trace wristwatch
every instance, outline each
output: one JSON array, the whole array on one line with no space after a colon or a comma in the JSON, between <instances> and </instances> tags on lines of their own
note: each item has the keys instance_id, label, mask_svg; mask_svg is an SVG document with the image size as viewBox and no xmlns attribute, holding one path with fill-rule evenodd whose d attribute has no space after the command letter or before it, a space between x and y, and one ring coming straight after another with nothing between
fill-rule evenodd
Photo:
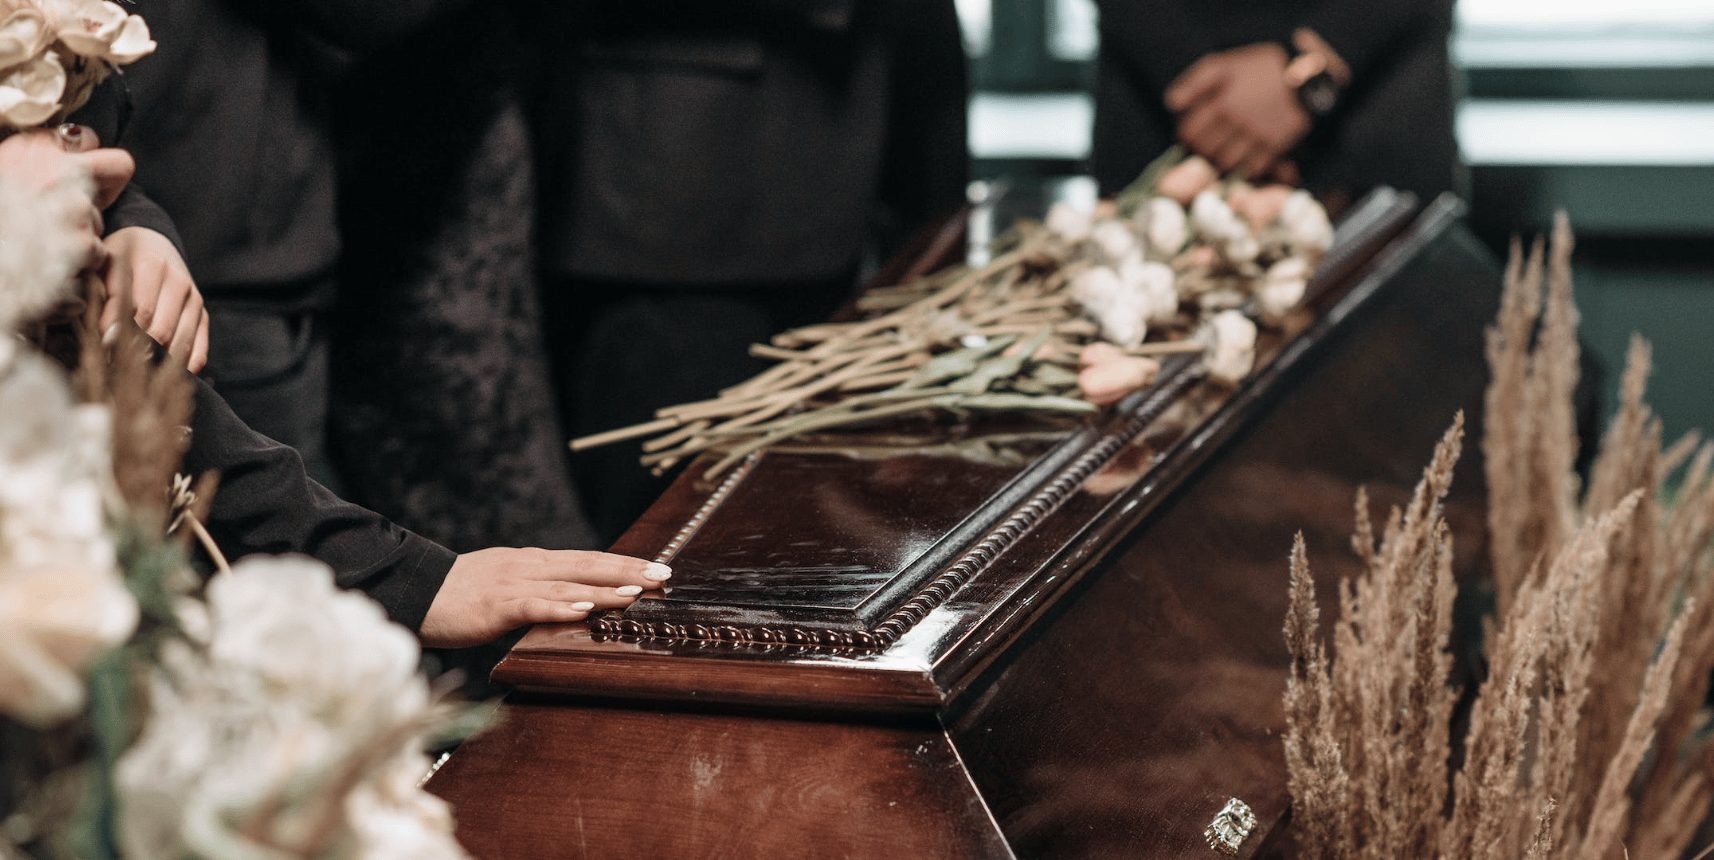
<instances>
[{"instance_id":1,"label":"wristwatch","mask_svg":"<svg viewBox=\"0 0 1714 860\"><path fill-rule=\"evenodd\" d=\"M1299 102L1312 119L1319 120L1331 114L1338 106L1342 92L1342 88L1332 73L1327 57L1320 52L1296 50L1294 45L1294 52L1285 69L1286 82L1294 91Z\"/></svg>"}]
</instances>

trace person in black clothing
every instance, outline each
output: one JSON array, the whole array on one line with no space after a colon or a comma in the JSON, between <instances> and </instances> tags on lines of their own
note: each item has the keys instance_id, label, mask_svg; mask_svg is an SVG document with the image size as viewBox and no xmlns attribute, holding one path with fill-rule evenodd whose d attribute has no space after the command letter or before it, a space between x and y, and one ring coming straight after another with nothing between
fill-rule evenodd
<instances>
[{"instance_id":1,"label":"person in black clothing","mask_svg":"<svg viewBox=\"0 0 1714 860\"><path fill-rule=\"evenodd\" d=\"M965 62L952 0L767 0L697 5L644 0L599 0L575 3L546 2L528 16L543 59L532 104L543 189L544 304L563 417L576 436L643 420L668 403L705 398L757 370L746 348L782 329L822 319L853 291L860 262L877 222L887 218L900 234L961 205L965 180ZM627 527L662 488L638 466L639 446L616 445L579 455L573 467L598 533L610 539Z\"/></svg>"},{"instance_id":2,"label":"person in black clothing","mask_svg":"<svg viewBox=\"0 0 1714 860\"><path fill-rule=\"evenodd\" d=\"M301 451L317 479L329 482L336 476L326 456L325 428L328 392L326 311L336 295L334 272L339 246L334 209L334 160L325 133L321 94L310 84L318 49L304 31L310 26L329 37L355 33L395 4L376 4L374 11L338 20L334 3L254 4L141 0L136 11L146 17L160 48L125 72L134 107L122 143L138 160L137 182L178 223L188 265L172 272L173 280L194 277L211 309L209 380L251 425Z\"/></svg>"},{"instance_id":3,"label":"person in black clothing","mask_svg":"<svg viewBox=\"0 0 1714 860\"><path fill-rule=\"evenodd\" d=\"M193 417L184 468L188 473L219 472L222 481L210 511L208 529L227 555L237 558L256 553L303 553L330 565L340 585L362 591L377 601L392 620L418 632L426 646L463 649L489 642L518 627L538 622L582 620L591 610L626 607L644 590L658 588L671 574L665 566L606 553L495 548L460 555L392 523L374 512L340 499L308 476L299 453L248 428L210 387L196 379ZM61 132L29 131L0 140L0 178L45 187L54 178L77 170L92 175L90 209L111 205L131 176L132 162L124 152L100 148L95 131L84 128ZM98 266L105 260L96 238L102 219L91 217L89 265Z\"/></svg>"},{"instance_id":4,"label":"person in black clothing","mask_svg":"<svg viewBox=\"0 0 1714 860\"><path fill-rule=\"evenodd\" d=\"M160 48L125 75L134 104L122 144L138 158L138 181L179 224L188 263L169 268L177 281L195 276L212 311L208 379L248 424L299 450L317 479L425 535L462 550L500 542L563 548L590 547L594 540L565 471L569 456L552 405L533 280L533 214L525 135L515 104L505 103L513 75L497 14L467 0L369 4L324 0L257 4L228 0L139 0Z\"/></svg>"},{"instance_id":5,"label":"person in black clothing","mask_svg":"<svg viewBox=\"0 0 1714 860\"><path fill-rule=\"evenodd\" d=\"M1150 160L1177 141L1226 170L1298 182L1332 201L1351 199L1378 185L1390 185L1429 198L1462 185L1453 129L1452 84L1447 42L1452 22L1453 0L1154 0L1099 0L1101 37L1092 166L1103 193L1113 193L1132 180Z\"/></svg>"},{"instance_id":6,"label":"person in black clothing","mask_svg":"<svg viewBox=\"0 0 1714 860\"><path fill-rule=\"evenodd\" d=\"M462 649L490 642L519 627L534 623L581 621L593 610L628 607L643 590L659 588L670 572L664 566L622 556L590 551L494 548L459 555L364 508L342 500L307 476L299 453L248 428L210 387L198 380L191 441L184 468L188 474L217 471L221 481L210 512L208 529L228 555L303 553L329 564L340 586L361 591L379 603L391 620L418 632L426 646Z\"/></svg>"},{"instance_id":7,"label":"person in black clothing","mask_svg":"<svg viewBox=\"0 0 1714 860\"><path fill-rule=\"evenodd\" d=\"M126 70L125 80L135 105L122 143L138 160L137 182L178 223L188 264L171 272L171 281L194 278L210 308L208 379L249 423L299 450L320 481L334 481L337 472L327 454L330 336L328 314L338 295L337 266L342 246L336 208L336 159L327 105L336 50L363 51L392 42L467 0L427 0L411 3L352 3L345 0L300 0L259 4L220 0L140 0L136 10L146 17L159 46L156 53Z\"/></svg>"},{"instance_id":8,"label":"person in black clothing","mask_svg":"<svg viewBox=\"0 0 1714 860\"><path fill-rule=\"evenodd\" d=\"M457 550L500 544L579 548L596 545L568 471L570 454L556 410L541 326L536 262L533 160L518 92L518 40L504 4L479 4L449 13L393 44L366 52L340 73L333 115L341 169L338 193L343 244L340 299L333 317L330 429L342 493Z\"/></svg>"}]
</instances>

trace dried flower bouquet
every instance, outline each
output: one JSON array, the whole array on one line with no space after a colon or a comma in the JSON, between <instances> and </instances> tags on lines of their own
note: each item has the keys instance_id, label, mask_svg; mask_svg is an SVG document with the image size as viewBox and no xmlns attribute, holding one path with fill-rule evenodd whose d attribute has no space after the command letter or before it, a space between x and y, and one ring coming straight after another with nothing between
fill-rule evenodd
<instances>
[{"instance_id":1,"label":"dried flower bouquet","mask_svg":"<svg viewBox=\"0 0 1714 860\"><path fill-rule=\"evenodd\" d=\"M1165 354L1196 354L1209 379L1230 386L1250 374L1254 360L1257 318L1274 325L1302 301L1312 271L1333 240L1326 212L1308 193L1282 186L1255 187L1237 178L1221 179L1206 161L1173 150L1152 164L1128 190L1093 214L1056 204L1043 223L1023 223L996 244L992 260L980 266L956 266L903 285L870 290L857 304L865 319L795 328L751 349L776 365L710 400L664 407L654 421L573 440L574 451L647 435L642 462L658 473L707 450L724 454L705 473L715 476L749 454L797 437L919 412L1078 414L1092 412L1156 381Z\"/></svg>"},{"instance_id":2,"label":"dried flower bouquet","mask_svg":"<svg viewBox=\"0 0 1714 860\"><path fill-rule=\"evenodd\" d=\"M1571 399L1578 375L1577 312L1572 299L1569 227L1561 217L1547 252L1538 242L1527 257L1515 246L1487 351L1491 371L1483 433L1496 613L1487 629L1487 676L1476 691L1456 773L1450 678L1451 535L1440 512L1461 438L1461 421L1448 433L1408 508L1393 511L1377 547L1360 493L1355 545L1365 571L1341 588L1330 653L1325 648L1301 536L1291 559L1291 606L1284 631L1294 661L1285 696L1288 724L1285 748L1298 853L1304 857L1585 858L1678 858L1684 854L1714 804L1714 755L1705 707L1714 666L1714 448L1691 437L1663 448L1659 424L1643 401L1649 358L1646 343L1634 341L1622 388L1622 406L1602 442L1586 490L1573 469L1577 445Z\"/></svg>"}]
</instances>

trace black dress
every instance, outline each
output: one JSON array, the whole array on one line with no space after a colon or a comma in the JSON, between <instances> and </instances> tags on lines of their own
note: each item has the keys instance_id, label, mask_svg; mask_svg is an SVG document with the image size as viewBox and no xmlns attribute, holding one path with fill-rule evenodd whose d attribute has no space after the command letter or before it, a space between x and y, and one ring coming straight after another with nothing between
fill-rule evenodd
<instances>
[{"instance_id":1,"label":"black dress","mask_svg":"<svg viewBox=\"0 0 1714 860\"><path fill-rule=\"evenodd\" d=\"M568 451L556 417L542 341L535 274L534 185L528 141L516 93L511 43L497 3L443 21L394 48L371 54L341 77L339 121L343 292L335 314L332 433L347 495L460 552L494 545L587 548L594 542L567 474Z\"/></svg>"}]
</instances>

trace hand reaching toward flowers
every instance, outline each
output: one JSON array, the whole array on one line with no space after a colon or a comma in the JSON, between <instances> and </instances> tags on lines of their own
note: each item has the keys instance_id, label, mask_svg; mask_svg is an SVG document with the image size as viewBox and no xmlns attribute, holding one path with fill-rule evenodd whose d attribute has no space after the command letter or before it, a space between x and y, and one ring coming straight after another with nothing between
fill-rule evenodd
<instances>
[{"instance_id":1,"label":"hand reaching toward flowers","mask_svg":"<svg viewBox=\"0 0 1714 860\"><path fill-rule=\"evenodd\" d=\"M1179 116L1178 135L1195 154L1202 155L1223 171L1242 169L1252 178L1268 175L1310 130L1311 120L1284 75L1288 58L1283 46L1262 42L1204 56L1174 81L1165 94L1166 106Z\"/></svg>"},{"instance_id":2,"label":"hand reaching toward flowers","mask_svg":"<svg viewBox=\"0 0 1714 860\"><path fill-rule=\"evenodd\" d=\"M535 623L582 621L595 609L619 609L632 604L643 591L661 588L672 572L664 565L607 553L589 551L495 548L459 555L434 599L419 630L425 644L432 647L466 647L489 642L516 628Z\"/></svg>"},{"instance_id":3,"label":"hand reaching toward flowers","mask_svg":"<svg viewBox=\"0 0 1714 860\"><path fill-rule=\"evenodd\" d=\"M136 323L174 356L185 362L192 373L200 372L207 363L209 318L203 299L177 249L165 235L145 227L127 227L110 234L103 243L109 261L104 273L108 296L129 293ZM117 321L121 302L109 301L105 306L100 326L104 332Z\"/></svg>"}]
</instances>

